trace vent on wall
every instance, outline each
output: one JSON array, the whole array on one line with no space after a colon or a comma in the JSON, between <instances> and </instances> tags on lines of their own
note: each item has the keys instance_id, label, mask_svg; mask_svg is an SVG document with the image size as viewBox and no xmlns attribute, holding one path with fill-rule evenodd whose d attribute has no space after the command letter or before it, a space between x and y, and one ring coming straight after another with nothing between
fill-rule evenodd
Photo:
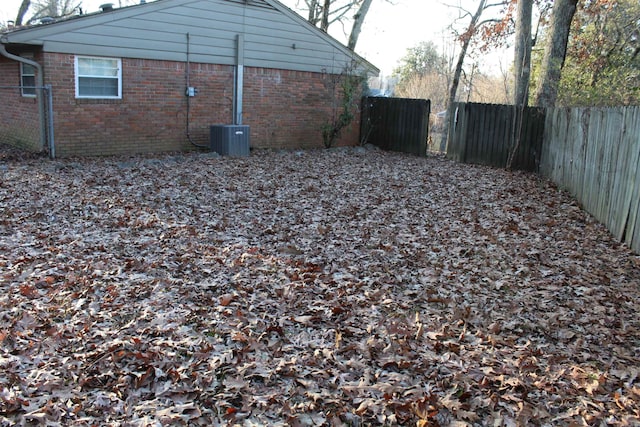
<instances>
[{"instance_id":1,"label":"vent on wall","mask_svg":"<svg viewBox=\"0 0 640 427\"><path fill-rule=\"evenodd\" d=\"M210 125L210 146L211 150L216 152L221 155L234 156L248 156L250 143L249 134L249 125Z\"/></svg>"}]
</instances>

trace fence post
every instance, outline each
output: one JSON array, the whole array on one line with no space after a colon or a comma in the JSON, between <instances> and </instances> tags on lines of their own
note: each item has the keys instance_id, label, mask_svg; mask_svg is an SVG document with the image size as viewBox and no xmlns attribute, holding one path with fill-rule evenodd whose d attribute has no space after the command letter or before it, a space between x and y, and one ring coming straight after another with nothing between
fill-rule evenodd
<instances>
[{"instance_id":1,"label":"fence post","mask_svg":"<svg viewBox=\"0 0 640 427\"><path fill-rule=\"evenodd\" d=\"M52 85L45 85L45 91L47 95L47 104L46 124L49 154L50 159L55 159L55 152L54 129L53 107L52 94Z\"/></svg>"},{"instance_id":2,"label":"fence post","mask_svg":"<svg viewBox=\"0 0 640 427\"><path fill-rule=\"evenodd\" d=\"M38 95L37 100L40 134L40 150L43 151L46 149L46 134L45 111L44 86L39 86L36 91Z\"/></svg>"}]
</instances>

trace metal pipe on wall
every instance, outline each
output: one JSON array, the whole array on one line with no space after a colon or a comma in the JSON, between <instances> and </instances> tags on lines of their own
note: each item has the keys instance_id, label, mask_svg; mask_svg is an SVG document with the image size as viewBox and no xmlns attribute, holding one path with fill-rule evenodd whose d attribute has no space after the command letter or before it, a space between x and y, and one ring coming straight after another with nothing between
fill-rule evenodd
<instances>
[{"instance_id":1,"label":"metal pipe on wall","mask_svg":"<svg viewBox=\"0 0 640 427\"><path fill-rule=\"evenodd\" d=\"M233 124L241 125L243 120L243 85L244 63L244 35L238 33L236 43L236 66L234 72L234 91L233 114Z\"/></svg>"}]
</instances>

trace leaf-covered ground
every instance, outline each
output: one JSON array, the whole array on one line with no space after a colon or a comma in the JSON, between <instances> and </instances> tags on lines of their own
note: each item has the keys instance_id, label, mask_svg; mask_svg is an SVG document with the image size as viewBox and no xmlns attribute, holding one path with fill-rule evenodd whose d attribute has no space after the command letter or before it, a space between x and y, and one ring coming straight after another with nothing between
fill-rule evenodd
<instances>
[{"instance_id":1,"label":"leaf-covered ground","mask_svg":"<svg viewBox=\"0 0 640 427\"><path fill-rule=\"evenodd\" d=\"M40 158L6 159L0 164L0 425L129 426L184 425L261 425L568 426L640 425L640 259L617 242L567 195L532 175L364 149L340 149L302 152L255 152L248 158L218 158L203 154L150 157L56 160Z\"/></svg>"}]
</instances>

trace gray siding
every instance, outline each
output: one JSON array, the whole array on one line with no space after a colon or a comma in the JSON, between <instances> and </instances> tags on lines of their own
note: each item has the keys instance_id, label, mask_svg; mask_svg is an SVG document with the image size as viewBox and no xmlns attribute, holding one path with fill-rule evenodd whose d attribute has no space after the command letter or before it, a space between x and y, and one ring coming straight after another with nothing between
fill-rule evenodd
<instances>
[{"instance_id":1,"label":"gray siding","mask_svg":"<svg viewBox=\"0 0 640 427\"><path fill-rule=\"evenodd\" d=\"M236 35L244 34L244 62L246 66L320 72L339 72L355 58L370 72L377 73L375 68L332 38L306 22L294 12L274 0L251 0L247 5L236 0L159 0L152 3L134 6L13 32L7 35L8 42L42 44L44 51L73 54L181 61L186 61L188 32L190 39L190 62L231 65L235 63L236 47Z\"/></svg>"}]
</instances>

